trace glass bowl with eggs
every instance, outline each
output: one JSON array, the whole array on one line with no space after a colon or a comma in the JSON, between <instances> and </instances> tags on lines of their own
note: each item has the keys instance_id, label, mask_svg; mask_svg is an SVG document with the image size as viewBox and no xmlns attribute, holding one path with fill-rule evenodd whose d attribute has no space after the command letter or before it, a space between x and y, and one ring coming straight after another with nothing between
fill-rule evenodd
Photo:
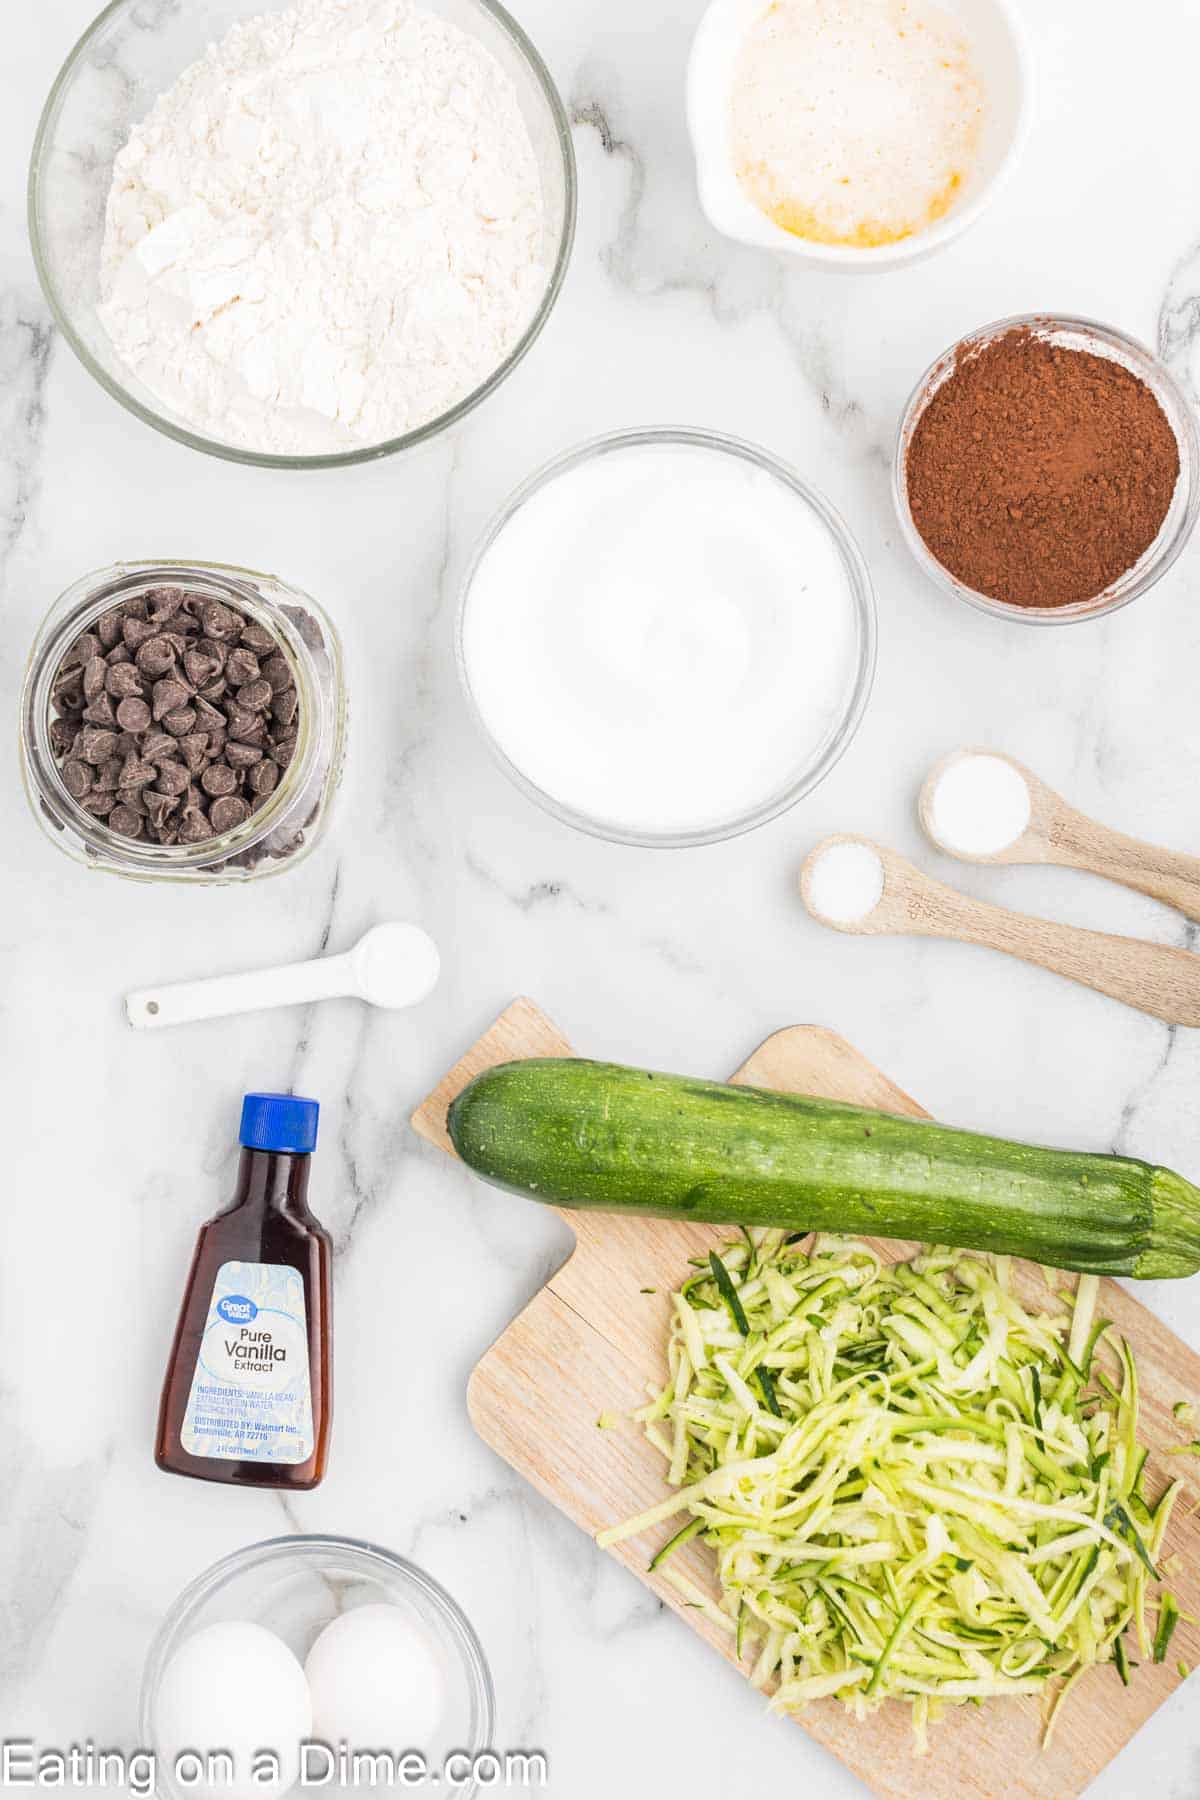
<instances>
[{"instance_id":1,"label":"glass bowl with eggs","mask_svg":"<svg viewBox=\"0 0 1200 1800\"><path fill-rule=\"evenodd\" d=\"M493 1740L494 1698L490 1673L478 1638L460 1608L433 1579L400 1555L366 1542L336 1536L303 1535L258 1542L217 1562L182 1592L164 1619L147 1657L141 1692L139 1741L155 1754L156 1792L164 1800L200 1795L203 1800L275 1800L303 1781L335 1794L371 1784L350 1760L355 1754L388 1753L398 1772L389 1780L383 1763L373 1763L377 1785L418 1793L449 1790L464 1800L478 1791L473 1766Z\"/></svg>"},{"instance_id":2,"label":"glass bowl with eggs","mask_svg":"<svg viewBox=\"0 0 1200 1800\"><path fill-rule=\"evenodd\" d=\"M350 465L410 448L453 426L496 389L535 342L560 292L573 240L576 186L569 122L550 73L524 31L495 0L190 0L184 6L113 0L78 41L53 85L36 132L28 183L29 228L37 271L60 330L91 375L134 415L187 446L243 464L288 469Z\"/></svg>"}]
</instances>

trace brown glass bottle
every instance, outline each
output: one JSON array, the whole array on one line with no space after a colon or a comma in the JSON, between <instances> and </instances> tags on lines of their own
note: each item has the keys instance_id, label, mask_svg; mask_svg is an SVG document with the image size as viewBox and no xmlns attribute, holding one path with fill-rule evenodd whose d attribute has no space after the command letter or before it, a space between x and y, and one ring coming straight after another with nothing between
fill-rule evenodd
<instances>
[{"instance_id":1,"label":"brown glass bottle","mask_svg":"<svg viewBox=\"0 0 1200 1800\"><path fill-rule=\"evenodd\" d=\"M209 1481L274 1488L310 1489L324 1477L331 1425L331 1241L306 1204L311 1155L316 1140L317 1102L290 1096L247 1095L243 1106L239 1176L231 1204L199 1232L175 1333L160 1405L154 1460L160 1469Z\"/></svg>"}]
</instances>

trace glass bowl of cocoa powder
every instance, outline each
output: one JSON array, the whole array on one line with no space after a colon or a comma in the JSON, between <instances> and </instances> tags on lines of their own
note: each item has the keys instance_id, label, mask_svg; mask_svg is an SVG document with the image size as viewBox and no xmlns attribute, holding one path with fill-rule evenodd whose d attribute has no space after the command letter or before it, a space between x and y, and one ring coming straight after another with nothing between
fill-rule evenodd
<instances>
[{"instance_id":1,"label":"glass bowl of cocoa powder","mask_svg":"<svg viewBox=\"0 0 1200 1800\"><path fill-rule=\"evenodd\" d=\"M1200 513L1200 442L1192 409L1171 372L1141 343L1111 327L1076 316L1028 314L993 323L967 335L936 360L920 379L902 415L894 461L893 491L902 531L917 561L938 585L985 612L1035 625L1064 624L1102 616L1132 601L1160 579L1183 551Z\"/></svg>"}]
</instances>

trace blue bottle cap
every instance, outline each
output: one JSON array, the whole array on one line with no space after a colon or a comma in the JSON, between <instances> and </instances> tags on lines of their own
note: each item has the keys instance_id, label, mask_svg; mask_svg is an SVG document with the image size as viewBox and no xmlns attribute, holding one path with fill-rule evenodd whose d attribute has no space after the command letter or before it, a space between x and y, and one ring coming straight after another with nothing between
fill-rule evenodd
<instances>
[{"instance_id":1,"label":"blue bottle cap","mask_svg":"<svg viewBox=\"0 0 1200 1800\"><path fill-rule=\"evenodd\" d=\"M311 1153L316 1146L320 1103L312 1099L283 1094L251 1093L244 1096L239 1141L242 1146L254 1149L290 1153Z\"/></svg>"}]
</instances>

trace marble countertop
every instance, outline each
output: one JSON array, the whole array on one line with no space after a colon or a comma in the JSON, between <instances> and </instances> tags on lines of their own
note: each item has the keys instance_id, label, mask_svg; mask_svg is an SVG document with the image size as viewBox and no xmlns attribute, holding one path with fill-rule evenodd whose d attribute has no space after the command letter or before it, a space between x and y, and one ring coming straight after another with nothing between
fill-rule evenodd
<instances>
[{"instance_id":1,"label":"marble countertop","mask_svg":"<svg viewBox=\"0 0 1200 1800\"><path fill-rule=\"evenodd\" d=\"M320 596L344 631L353 714L350 762L332 832L302 869L241 891L140 888L76 869L33 826L10 749L0 786L6 873L2 957L7 1167L0 1221L0 1402L6 1472L0 1512L0 1696L5 1736L132 1745L139 1669L158 1618L183 1583L219 1554L278 1531L324 1529L374 1538L416 1559L447 1584L480 1630L497 1678L499 1745L544 1748L555 1797L863 1791L796 1728L766 1718L754 1693L475 1439L463 1403L469 1368L568 1250L556 1219L479 1185L410 1135L410 1107L516 992L532 994L584 1052L717 1076L775 1028L802 1020L833 1026L945 1120L1200 1168L1200 1038L988 953L939 943L835 937L806 919L794 890L801 855L826 830L866 830L975 892L1064 919L1186 945L1195 934L1153 902L1066 872L968 870L943 862L918 840L914 796L930 761L962 740L1006 747L1100 818L1177 847L1196 848L1196 673L1200 657L1200 546L1134 606L1091 626L1036 632L954 606L909 564L890 506L888 459L898 411L918 373L949 341L988 318L1044 307L1096 316L1164 346L1178 374L1200 386L1200 173L1194 129L1200 10L1174 0L1140 0L1132 33L1112 9L1027 0L1041 82L1034 136L1016 178L974 232L926 265L865 280L827 278L715 240L697 207L683 121L681 69L701 0L517 0L516 11L548 59L573 116L581 186L578 244L560 303L536 351L459 435L404 460L306 477L238 470L164 440L110 402L54 334L35 279L23 225L25 164L41 100L94 0L40 0L9 22L0 85L0 697L11 723L27 643L53 597L82 572L125 557L191 555L275 570ZM603 429L664 421L721 428L761 442L823 487L857 532L878 586L881 652L875 693L858 740L823 787L782 820L730 845L673 854L620 849L575 834L534 809L498 773L469 726L450 655L454 590L474 537L520 474ZM313 1199L336 1239L338 1411L330 1473L319 1491L291 1499L164 1479L150 1460L158 1386L194 1232L229 1189L241 1091L293 1085L324 1106ZM131 987L343 947L383 916L419 919L443 947L442 986L419 1012L384 1016L346 1002L137 1038L123 1024L118 998ZM1192 1794L1200 1777L1200 1726L1191 1694L1178 1693L1092 1790L1096 1797ZM1198 1346L1195 1284L1149 1290L1149 1303Z\"/></svg>"}]
</instances>

